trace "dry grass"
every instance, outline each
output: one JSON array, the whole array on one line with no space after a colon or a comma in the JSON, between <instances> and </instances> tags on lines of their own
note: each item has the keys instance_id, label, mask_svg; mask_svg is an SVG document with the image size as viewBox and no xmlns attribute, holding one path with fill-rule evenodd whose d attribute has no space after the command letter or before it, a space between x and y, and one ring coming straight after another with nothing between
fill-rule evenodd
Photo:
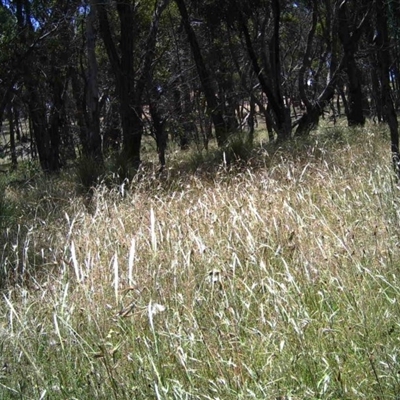
<instances>
[{"instance_id":1,"label":"dry grass","mask_svg":"<svg viewBox=\"0 0 400 400\"><path fill-rule=\"evenodd\" d=\"M2 262L15 279L4 291L0 311L0 399L25 398L74 398L241 399L248 398L289 399L396 399L400 392L399 359L399 210L397 188L392 184L387 141L379 130L371 127L355 133L340 129L268 155L263 154L250 161L253 167L223 168L211 174L180 174L180 178L143 178L132 191L96 189L89 207L69 190L64 180L47 183L46 196L40 182L30 189L24 212L36 217L26 221L20 244L14 241L14 257Z\"/></svg>"}]
</instances>

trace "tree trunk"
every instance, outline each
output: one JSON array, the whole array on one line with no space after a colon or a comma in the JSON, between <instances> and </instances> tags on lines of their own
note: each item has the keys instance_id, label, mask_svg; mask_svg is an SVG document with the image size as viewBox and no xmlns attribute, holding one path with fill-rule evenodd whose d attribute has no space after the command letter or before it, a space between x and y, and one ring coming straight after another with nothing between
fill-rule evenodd
<instances>
[{"instance_id":1,"label":"tree trunk","mask_svg":"<svg viewBox=\"0 0 400 400\"><path fill-rule=\"evenodd\" d=\"M117 96L119 103L123 140L123 153L134 167L139 167L141 160L141 143L143 132L142 109L142 96L152 71L152 65L155 54L156 40L161 14L168 4L170 0L163 0L156 4L144 49L141 73L135 84L134 54L135 37L134 26L135 28L136 7L135 2L117 2L117 12L120 23L120 40L119 44L120 56L118 54L117 48L110 27L107 11L108 2L104 0L92 1L92 6L96 8L99 21L100 32L115 76Z\"/></svg>"},{"instance_id":2,"label":"tree trunk","mask_svg":"<svg viewBox=\"0 0 400 400\"><path fill-rule=\"evenodd\" d=\"M216 96L212 83L212 79L210 71L207 68L203 59L195 33L191 25L187 9L184 0L175 0L181 16L183 25L189 41L199 77L207 102L209 112L211 116L213 123L218 146L223 146L227 141L229 134L220 105Z\"/></svg>"},{"instance_id":3,"label":"tree trunk","mask_svg":"<svg viewBox=\"0 0 400 400\"><path fill-rule=\"evenodd\" d=\"M331 75L336 65L335 55L333 54L331 59L330 72L331 78L324 90L317 100L318 101L312 102L310 101L306 93L305 82L305 77L310 70L312 61L311 52L318 21L317 0L313 0L312 5L312 23L307 36L306 49L303 56L302 65L300 69L298 85L300 97L306 108L306 111L297 122L298 126L296 130L296 136L302 136L307 135L318 126L319 120L326 106L334 96L335 89L335 85L337 78L337 71ZM327 46L330 50L332 46L330 37L327 38ZM325 29L332 30L332 26L329 26ZM331 24L331 19L329 19L327 23Z\"/></svg>"},{"instance_id":4,"label":"tree trunk","mask_svg":"<svg viewBox=\"0 0 400 400\"><path fill-rule=\"evenodd\" d=\"M106 113L104 124L103 139L103 152L112 151L118 151L120 147L121 140L120 119L117 102L112 98L110 98Z\"/></svg>"},{"instance_id":5,"label":"tree trunk","mask_svg":"<svg viewBox=\"0 0 400 400\"><path fill-rule=\"evenodd\" d=\"M154 131L155 139L156 137L157 151L158 155L160 164L160 170L164 169L166 162L165 157L165 153L167 145L167 135L164 128L166 120L166 117L162 115L162 113L157 102L158 98L154 98L149 100L149 109L152 121ZM156 96L158 94L153 94Z\"/></svg>"},{"instance_id":6,"label":"tree trunk","mask_svg":"<svg viewBox=\"0 0 400 400\"><path fill-rule=\"evenodd\" d=\"M137 167L140 163L140 151L142 131L141 110L137 115L134 102L134 86L135 72L133 66L134 60L133 56L134 44L134 5L128 2L117 2L117 11L120 22L120 43L119 45L121 56L119 56L110 27L107 9L109 3L105 0L96 1L92 1L91 6L96 8L97 14L99 21L99 28L115 78L117 99L118 98L123 140L123 151L128 160Z\"/></svg>"},{"instance_id":7,"label":"tree trunk","mask_svg":"<svg viewBox=\"0 0 400 400\"><path fill-rule=\"evenodd\" d=\"M325 88L316 101L312 103L308 102L307 110L303 115L298 121L298 126L296 130L296 136L301 136L308 135L312 130L318 126L319 120L324 110L333 98L335 93L335 89L338 78L339 80L339 75L343 68L345 61L345 55L340 64L336 70L333 74L330 80Z\"/></svg>"},{"instance_id":8,"label":"tree trunk","mask_svg":"<svg viewBox=\"0 0 400 400\"><path fill-rule=\"evenodd\" d=\"M101 147L100 124L100 109L99 102L98 79L98 67L96 53L95 10L92 6L87 17L86 26L86 41L88 65L87 74L87 88L86 99L87 110L85 110L87 130L86 132L87 138L86 155L101 163L103 162Z\"/></svg>"},{"instance_id":9,"label":"tree trunk","mask_svg":"<svg viewBox=\"0 0 400 400\"><path fill-rule=\"evenodd\" d=\"M314 36L317 25L317 0L313 0L313 23L308 35L307 46L303 60L302 70L299 76L299 89L302 100L306 106L306 112L298 121L298 126L296 130L296 136L306 135L318 125L319 119L322 114L324 109L332 99L335 93L335 88L340 77L340 73L348 63L348 58L353 56L348 52L344 52L343 56L339 65L337 65L336 54L334 47L335 41L331 38L328 39L328 48L332 54L332 58L330 64L329 80L326 86L315 102L310 102L305 94L304 83L304 72L309 68L311 61L310 57L312 40ZM364 16L362 22L354 30L348 41L347 46L355 48L360 38L368 14L368 10ZM333 25L328 28L333 32ZM347 0L340 5L343 7ZM362 102L362 97L359 98Z\"/></svg>"},{"instance_id":10,"label":"tree trunk","mask_svg":"<svg viewBox=\"0 0 400 400\"><path fill-rule=\"evenodd\" d=\"M380 123L383 122L383 112L381 100L379 94L381 91L380 83L378 75L378 66L374 56L371 55L372 62L371 63L373 67L371 70L371 100L373 107L374 121L376 117L376 121Z\"/></svg>"},{"instance_id":11,"label":"tree trunk","mask_svg":"<svg viewBox=\"0 0 400 400\"><path fill-rule=\"evenodd\" d=\"M77 124L79 128L79 135L80 143L82 147L82 154L86 156L90 153L88 147L87 137L88 137L86 120L85 116L86 110L86 101L83 88L76 69L74 68L72 72L71 78L71 82L72 92L74 98L76 111L74 116Z\"/></svg>"},{"instance_id":12,"label":"tree trunk","mask_svg":"<svg viewBox=\"0 0 400 400\"><path fill-rule=\"evenodd\" d=\"M50 110L48 131L49 133L51 150L52 154L53 164L55 168L54 171L56 171L61 167L60 150L60 137L61 129L63 128L62 109L64 106L63 94L64 90L64 86L60 72L54 68L52 72L52 89L53 93L52 105Z\"/></svg>"},{"instance_id":13,"label":"tree trunk","mask_svg":"<svg viewBox=\"0 0 400 400\"><path fill-rule=\"evenodd\" d=\"M337 84L337 90L339 95L342 100L345 113L347 117L350 115L350 110L349 106L344 89L344 86L341 82L340 84Z\"/></svg>"},{"instance_id":14,"label":"tree trunk","mask_svg":"<svg viewBox=\"0 0 400 400\"><path fill-rule=\"evenodd\" d=\"M383 111L390 130L392 160L394 169L398 180L400 180L399 149L399 142L398 121L391 95L390 74L390 69L391 65L390 58L390 43L388 31L388 3L384 0L375 0L376 22L376 30L377 32L375 42L377 49L379 72L381 83L381 99L383 107Z\"/></svg>"},{"instance_id":15,"label":"tree trunk","mask_svg":"<svg viewBox=\"0 0 400 400\"><path fill-rule=\"evenodd\" d=\"M278 107L275 111L273 108L273 102L271 105L276 117L276 121L278 130L277 132L278 140L286 140L291 137L292 129L292 124L290 112L290 106L286 107L282 92L282 72L280 50L281 45L280 42L281 7L280 0L272 0L272 5L274 29L270 44L270 63L272 71L272 79L275 97Z\"/></svg>"},{"instance_id":16,"label":"tree trunk","mask_svg":"<svg viewBox=\"0 0 400 400\"><path fill-rule=\"evenodd\" d=\"M249 135L248 137L249 143L253 144L254 140L255 126L255 121L256 115L255 117L256 111L255 103L254 99L250 99L250 108L248 118Z\"/></svg>"},{"instance_id":17,"label":"tree trunk","mask_svg":"<svg viewBox=\"0 0 400 400\"><path fill-rule=\"evenodd\" d=\"M184 127L184 120L192 118L190 114L191 111L190 94L188 99L185 93L189 91L186 89L186 85L183 81L180 86L184 88L185 92L183 94L183 100L182 97L181 88L174 88L174 112L177 117L178 122L179 126L178 127L179 145L181 150L187 150L189 147L189 136ZM184 101L184 108L182 105L182 101Z\"/></svg>"},{"instance_id":18,"label":"tree trunk","mask_svg":"<svg viewBox=\"0 0 400 400\"><path fill-rule=\"evenodd\" d=\"M339 8L339 37L342 44L346 62L344 68L345 71L348 77L348 86L349 96L348 103L349 107L347 117L349 126L363 126L365 123L365 119L363 111L363 96L362 89L361 74L356 62L355 56L357 49L358 40L354 40L353 36L350 32L346 6L348 1L343 1ZM362 30L362 24L357 29ZM366 22L365 16L362 23Z\"/></svg>"},{"instance_id":19,"label":"tree trunk","mask_svg":"<svg viewBox=\"0 0 400 400\"><path fill-rule=\"evenodd\" d=\"M44 102L36 92L37 90L33 83L29 87L29 93L28 106L30 117L32 124L32 128L41 167L43 171L49 173L58 171L60 167L58 148L53 148L53 144L58 143L53 141L48 127L46 113L46 107ZM57 131L52 133L57 135Z\"/></svg>"},{"instance_id":20,"label":"tree trunk","mask_svg":"<svg viewBox=\"0 0 400 400\"><path fill-rule=\"evenodd\" d=\"M268 99L268 104L275 119L274 127L277 133L277 138L279 141L286 140L291 137L292 127L290 113L290 109L285 106L281 90L281 70L279 58L280 39L279 34L280 13L279 0L273 0L274 18L274 34L270 44L271 48L271 58L270 63L273 67L272 72L265 62L261 69L258 59L246 22L243 15L239 13L239 19L240 27L245 38L246 48L255 73L259 81L261 89ZM269 84L269 81L275 82L273 86ZM271 76L268 81L266 74Z\"/></svg>"},{"instance_id":21,"label":"tree trunk","mask_svg":"<svg viewBox=\"0 0 400 400\"><path fill-rule=\"evenodd\" d=\"M15 127L14 122L13 107L12 103L10 103L8 109L9 130L10 140L10 148L11 160L13 168L14 169L16 169L17 165L17 155L16 151L15 134Z\"/></svg>"}]
</instances>

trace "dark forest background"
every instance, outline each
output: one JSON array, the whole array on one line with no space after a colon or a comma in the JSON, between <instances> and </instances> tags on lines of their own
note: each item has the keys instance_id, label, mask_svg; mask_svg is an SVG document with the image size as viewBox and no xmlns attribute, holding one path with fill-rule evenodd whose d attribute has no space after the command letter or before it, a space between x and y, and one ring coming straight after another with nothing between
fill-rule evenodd
<instances>
[{"instance_id":1,"label":"dark forest background","mask_svg":"<svg viewBox=\"0 0 400 400\"><path fill-rule=\"evenodd\" d=\"M3 125L2 157L9 156L15 168L22 153L38 159L44 172L57 172L72 160L94 161L100 171L105 159L111 155L124 165L119 169L137 168L141 162L142 139L147 136L154 137L161 169L165 166L167 143L172 140L185 150L192 142L205 150L213 139L222 148L236 132L245 132L247 141L252 142L258 121L265 122L269 140L283 142L295 136L308 135L326 116L332 125L344 114L350 126L363 126L367 118L389 124L394 168L398 163L398 125L396 113L400 105L400 5L397 1L377 0L348 1L326 0L291 1L281 0L220 0L72 1L58 2L54 1L2 0L0 4L0 121Z\"/></svg>"}]
</instances>

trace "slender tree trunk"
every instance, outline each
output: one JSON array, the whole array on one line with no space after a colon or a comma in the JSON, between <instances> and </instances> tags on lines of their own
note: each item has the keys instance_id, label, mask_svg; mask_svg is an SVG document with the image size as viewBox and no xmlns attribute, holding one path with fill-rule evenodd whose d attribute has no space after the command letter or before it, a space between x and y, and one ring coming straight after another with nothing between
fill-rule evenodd
<instances>
[{"instance_id":1,"label":"slender tree trunk","mask_svg":"<svg viewBox=\"0 0 400 400\"><path fill-rule=\"evenodd\" d=\"M374 56L371 56L372 61L371 63L373 67L371 71L371 88L372 86L371 95L371 99L373 106L373 110L374 116L379 123L383 122L383 112L381 100L379 94L381 91L380 83L378 75L378 64Z\"/></svg>"},{"instance_id":2,"label":"slender tree trunk","mask_svg":"<svg viewBox=\"0 0 400 400\"><path fill-rule=\"evenodd\" d=\"M98 67L96 53L96 40L95 23L96 17L95 12L95 8L91 7L87 17L86 26L86 41L88 65L87 76L87 90L86 97L87 111L85 110L87 130L87 144L88 156L89 156L98 162L102 163L101 137L100 134L100 109L99 102L98 79Z\"/></svg>"},{"instance_id":3,"label":"slender tree trunk","mask_svg":"<svg viewBox=\"0 0 400 400\"><path fill-rule=\"evenodd\" d=\"M178 129L179 143L181 150L186 150L189 146L189 139L184 129L182 118L188 118L188 113L183 109L182 104L182 94L180 88L175 88L173 93L174 105L174 112L178 117L178 121L179 125ZM186 85L182 82L180 86L184 88ZM189 106L190 104L190 97L189 99Z\"/></svg>"},{"instance_id":4,"label":"slender tree trunk","mask_svg":"<svg viewBox=\"0 0 400 400\"><path fill-rule=\"evenodd\" d=\"M292 124L290 112L290 106L286 106L284 100L282 90L282 72L280 50L281 50L280 35L281 13L281 7L280 0L272 0L272 7L274 22L274 32L270 44L271 52L270 50L271 58L270 63L272 67L272 79L276 101L278 105L278 109L275 112L278 129L278 140L286 140L291 137L292 129Z\"/></svg>"},{"instance_id":5,"label":"slender tree trunk","mask_svg":"<svg viewBox=\"0 0 400 400\"><path fill-rule=\"evenodd\" d=\"M227 141L229 132L224 119L223 113L212 84L212 79L210 71L206 67L195 33L190 23L188 12L184 0L175 0L179 10L182 20L191 48L193 56L206 99L208 107L213 123L218 146L223 146Z\"/></svg>"},{"instance_id":6,"label":"slender tree trunk","mask_svg":"<svg viewBox=\"0 0 400 400\"><path fill-rule=\"evenodd\" d=\"M391 144L391 149L393 165L395 171L398 179L400 179L399 134L397 117L391 95L390 74L390 68L391 64L390 55L390 43L388 31L388 3L384 0L375 0L376 24L377 35L376 36L376 43L378 58L379 71L381 83L381 99L383 107L383 111L390 130Z\"/></svg>"},{"instance_id":7,"label":"slender tree trunk","mask_svg":"<svg viewBox=\"0 0 400 400\"><path fill-rule=\"evenodd\" d=\"M256 112L255 101L252 99L250 99L250 107L248 119L249 135L249 142L252 144L254 142L255 122L255 116Z\"/></svg>"},{"instance_id":8,"label":"slender tree trunk","mask_svg":"<svg viewBox=\"0 0 400 400\"><path fill-rule=\"evenodd\" d=\"M305 94L304 83L304 73L309 67L311 60L309 56L311 49L311 45L317 25L317 0L313 0L313 23L308 35L307 46L303 61L302 73L300 73L299 89L302 100L306 106L306 112L298 121L298 126L296 132L296 136L300 136L309 134L311 130L317 126L324 109L330 102L334 96L336 86L340 77L340 74L348 63L349 52L344 52L343 56L338 66L337 64L336 55L334 48L334 40L330 38L328 46L332 54L332 58L330 68L329 80L326 86L315 102L310 102ZM355 48L361 36L368 12L364 14L362 21L357 28L355 28L351 36L347 45ZM333 31L333 25L329 29ZM342 5L346 2L345 0Z\"/></svg>"},{"instance_id":9,"label":"slender tree trunk","mask_svg":"<svg viewBox=\"0 0 400 400\"><path fill-rule=\"evenodd\" d=\"M120 40L119 47L121 56L119 56L117 49L111 30L108 17L108 2L104 0L95 1L91 0L91 6L96 8L99 24L100 34L103 40L115 78L116 90L119 106L123 139L123 151L130 162L136 166L140 165L140 155L141 139L143 128L141 119L142 113L134 103L135 96L134 87L135 72L133 67L134 63L134 6L129 2L117 2L117 11L120 22Z\"/></svg>"},{"instance_id":10,"label":"slender tree trunk","mask_svg":"<svg viewBox=\"0 0 400 400\"><path fill-rule=\"evenodd\" d=\"M47 76L47 85L42 84L38 86L38 79L37 75L41 74L41 70L26 64L23 67L27 97L28 108L32 124L33 132L42 169L48 173L58 172L61 167L60 149L61 137L61 132L65 125L65 96L68 79L67 72L67 67L69 56L69 50L65 44L69 43L70 35L69 26L64 26L60 31L59 43L60 47L55 51L51 53L50 66L50 70ZM30 11L26 9L26 18L30 20ZM46 95L49 89L52 97L49 99ZM25 1L25 7L29 8L30 3ZM33 27L29 26L29 32L33 33Z\"/></svg>"},{"instance_id":11,"label":"slender tree trunk","mask_svg":"<svg viewBox=\"0 0 400 400\"><path fill-rule=\"evenodd\" d=\"M38 156L37 147L35 144L34 134L33 127L33 122L30 114L28 111L28 118L29 132L30 152L32 159L37 159Z\"/></svg>"},{"instance_id":12,"label":"slender tree trunk","mask_svg":"<svg viewBox=\"0 0 400 400\"><path fill-rule=\"evenodd\" d=\"M105 125L103 135L103 149L105 152L109 150L118 151L120 147L121 138L120 121L118 109L118 105L113 98L111 98L108 105L105 120Z\"/></svg>"},{"instance_id":13,"label":"slender tree trunk","mask_svg":"<svg viewBox=\"0 0 400 400\"><path fill-rule=\"evenodd\" d=\"M22 138L20 125L19 116L19 112L17 107L16 107L12 109L14 109L14 119L15 123L16 137L17 141L21 143L22 142Z\"/></svg>"},{"instance_id":14,"label":"slender tree trunk","mask_svg":"<svg viewBox=\"0 0 400 400\"><path fill-rule=\"evenodd\" d=\"M339 37L343 47L343 50L346 56L346 61L344 69L348 77L348 84L349 98L348 102L349 106L347 117L349 126L363 126L365 123L365 118L363 112L363 99L361 74L356 62L355 56L358 42L352 39L352 36L349 27L349 21L348 21L346 5L347 5L347 0L342 2L339 8Z\"/></svg>"},{"instance_id":15,"label":"slender tree trunk","mask_svg":"<svg viewBox=\"0 0 400 400\"><path fill-rule=\"evenodd\" d=\"M8 109L9 130L10 140L10 146L11 160L13 168L14 169L16 169L18 164L17 159L16 147L15 138L15 127L14 122L13 107L12 103L10 103Z\"/></svg>"},{"instance_id":16,"label":"slender tree trunk","mask_svg":"<svg viewBox=\"0 0 400 400\"><path fill-rule=\"evenodd\" d=\"M345 86L341 83L337 85L337 90L341 99L342 99L343 104L346 116L349 116L350 114L350 110L346 95L345 92L344 87Z\"/></svg>"},{"instance_id":17,"label":"slender tree trunk","mask_svg":"<svg viewBox=\"0 0 400 400\"><path fill-rule=\"evenodd\" d=\"M160 171L164 168L166 164L165 155L167 144L167 135L164 128L166 120L165 116L163 116L158 104L157 103L157 93L153 93L153 98L149 102L149 109L152 121L157 147L157 151L159 159L160 165Z\"/></svg>"},{"instance_id":18,"label":"slender tree trunk","mask_svg":"<svg viewBox=\"0 0 400 400\"><path fill-rule=\"evenodd\" d=\"M363 126L365 123L365 118L363 110L363 97L361 81L361 74L359 69L356 63L354 56L350 56L350 60L348 60L347 67L347 73L349 80L349 103L348 126Z\"/></svg>"},{"instance_id":19,"label":"slender tree trunk","mask_svg":"<svg viewBox=\"0 0 400 400\"><path fill-rule=\"evenodd\" d=\"M59 71L54 68L52 72L52 78L51 76L52 83L53 97L52 106L50 110L48 131L50 139L50 144L52 155L52 163L53 165L52 170L56 171L61 168L60 149L60 135L63 128L62 110L64 106L63 91L64 93L64 82L62 82L62 77Z\"/></svg>"},{"instance_id":20,"label":"slender tree trunk","mask_svg":"<svg viewBox=\"0 0 400 400\"><path fill-rule=\"evenodd\" d=\"M86 156L90 153L89 151L87 137L88 137L86 120L85 116L86 110L86 101L84 93L85 89L83 88L80 79L79 81L78 71L74 68L72 72L71 78L71 82L72 92L74 98L76 110L74 117L77 124L79 128L79 135L80 143L82 147L82 154Z\"/></svg>"},{"instance_id":21,"label":"slender tree trunk","mask_svg":"<svg viewBox=\"0 0 400 400\"><path fill-rule=\"evenodd\" d=\"M274 127L277 133L277 139L281 141L285 140L291 137L292 126L291 123L290 110L285 106L280 85L281 79L280 77L281 71L279 59L279 49L280 45L279 32L280 10L278 0L274 0L274 35L271 42L271 64L274 70L270 71L267 65L260 66L250 33L243 15L240 13L240 27L245 38L246 48L255 73L259 81L261 89L268 99L268 104L275 118L275 122ZM267 80L266 73L271 75L271 79ZM275 81L273 86L269 84L270 80ZM266 116L267 120L270 118Z\"/></svg>"},{"instance_id":22,"label":"slender tree trunk","mask_svg":"<svg viewBox=\"0 0 400 400\"><path fill-rule=\"evenodd\" d=\"M35 141L42 170L45 172L54 172L58 171L60 167L58 149L54 149L53 153L51 136L48 128L46 112L46 107L44 102L36 92L37 88L33 84L29 86L29 95L28 106L32 127L33 134Z\"/></svg>"},{"instance_id":23,"label":"slender tree trunk","mask_svg":"<svg viewBox=\"0 0 400 400\"><path fill-rule=\"evenodd\" d=\"M92 1L92 6L96 8L99 21L100 31L115 77L116 85L116 91L119 103L123 140L123 153L134 167L139 167L141 160L140 155L143 131L142 110L142 97L152 71L152 65L154 58L159 23L162 13L168 4L170 0L162 0L156 4L145 45L141 73L138 77L134 70L135 42L135 18L138 18L135 1L117 2L116 8L120 23L120 40L119 45L120 57L111 31L107 11L108 2L104 0Z\"/></svg>"}]
</instances>

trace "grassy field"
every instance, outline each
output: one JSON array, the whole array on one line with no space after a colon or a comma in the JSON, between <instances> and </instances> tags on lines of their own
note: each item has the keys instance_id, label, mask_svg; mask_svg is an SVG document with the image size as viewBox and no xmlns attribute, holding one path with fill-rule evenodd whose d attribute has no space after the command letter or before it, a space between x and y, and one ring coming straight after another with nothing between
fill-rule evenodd
<instances>
[{"instance_id":1,"label":"grassy field","mask_svg":"<svg viewBox=\"0 0 400 400\"><path fill-rule=\"evenodd\" d=\"M6 198L1 206L3 230L0 276L3 280L0 304L0 399L394 399L400 399L400 324L399 193L392 176L388 136L382 127L369 126L364 129L328 128L302 142L287 143L284 148L256 147L246 163L216 166L210 162L193 172L188 172L199 155L171 155L170 170L160 177L146 171L128 187L108 188L101 184L90 199L77 195L72 171L47 181L34 171L23 183L4 185Z\"/></svg>"}]
</instances>

